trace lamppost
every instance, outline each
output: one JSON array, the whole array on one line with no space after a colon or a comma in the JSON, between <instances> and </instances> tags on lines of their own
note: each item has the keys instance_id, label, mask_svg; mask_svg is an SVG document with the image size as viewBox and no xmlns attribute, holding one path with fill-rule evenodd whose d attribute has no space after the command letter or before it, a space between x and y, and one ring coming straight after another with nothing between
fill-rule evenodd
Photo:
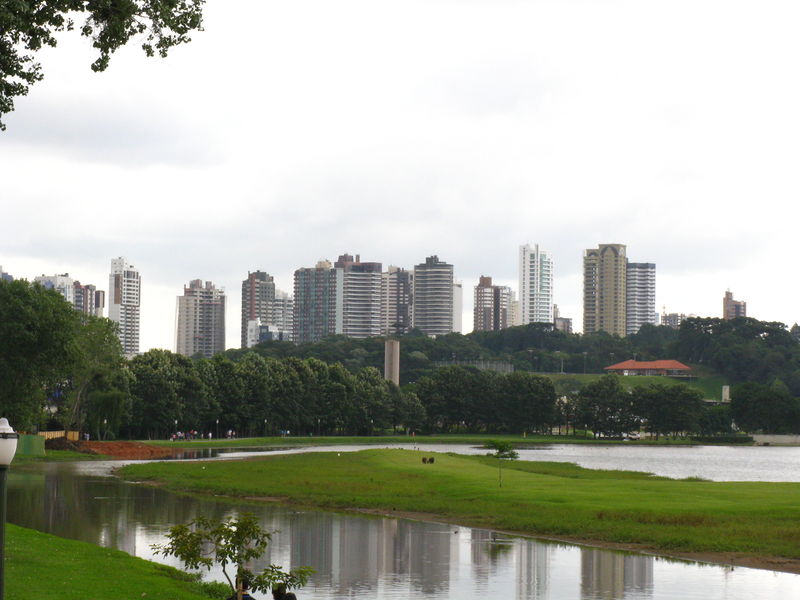
<instances>
[{"instance_id":1,"label":"lamppost","mask_svg":"<svg viewBox=\"0 0 800 600\"><path fill-rule=\"evenodd\" d=\"M267 420L265 417L264 422L264 435L266 438L267 434Z\"/></svg>"},{"instance_id":2,"label":"lamppost","mask_svg":"<svg viewBox=\"0 0 800 600\"><path fill-rule=\"evenodd\" d=\"M216 421L216 437L218 440L219 436L219 418L217 418Z\"/></svg>"},{"instance_id":3,"label":"lamppost","mask_svg":"<svg viewBox=\"0 0 800 600\"><path fill-rule=\"evenodd\" d=\"M12 461L16 451L19 434L13 431L6 418L0 418L0 600L4 598L4 560L6 509L7 472L9 466Z\"/></svg>"},{"instance_id":4,"label":"lamppost","mask_svg":"<svg viewBox=\"0 0 800 600\"><path fill-rule=\"evenodd\" d=\"M103 421L104 425L104 429L103 440L105 441L107 438L107 433L108 429L107 424L107 418L104 418Z\"/></svg>"}]
</instances>

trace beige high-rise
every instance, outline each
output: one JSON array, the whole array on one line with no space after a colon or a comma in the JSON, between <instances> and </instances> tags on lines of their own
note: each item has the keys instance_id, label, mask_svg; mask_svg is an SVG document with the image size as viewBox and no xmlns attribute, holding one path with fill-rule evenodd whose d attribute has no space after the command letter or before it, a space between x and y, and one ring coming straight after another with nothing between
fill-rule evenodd
<instances>
[{"instance_id":1,"label":"beige high-rise","mask_svg":"<svg viewBox=\"0 0 800 600\"><path fill-rule=\"evenodd\" d=\"M626 246L621 244L602 244L596 249L589 249L584 252L584 323L583 330L585 334L602 331L623 337L626 335L626 275L627 269Z\"/></svg>"}]
</instances>

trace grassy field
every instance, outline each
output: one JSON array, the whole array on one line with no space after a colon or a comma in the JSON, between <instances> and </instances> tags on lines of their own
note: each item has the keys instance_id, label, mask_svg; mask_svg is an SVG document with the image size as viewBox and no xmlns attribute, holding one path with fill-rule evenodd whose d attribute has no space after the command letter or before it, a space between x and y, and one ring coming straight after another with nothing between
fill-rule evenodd
<instances>
[{"instance_id":1,"label":"grassy field","mask_svg":"<svg viewBox=\"0 0 800 600\"><path fill-rule=\"evenodd\" d=\"M178 448L204 448L283 447L333 445L360 445L415 444L458 444L483 445L489 440L497 439L510 442L519 447L544 444L585 444L589 443L612 444L631 444L620 440L593 439L591 436L553 435L485 434L441 434L439 435L418 435L414 437L403 435L349 436L277 437L254 437L250 438L198 440L174 442L162 440L141 441L154 445ZM668 439L662 436L659 440L643 438L634 444L640 445L685 445L694 443L687 439Z\"/></svg>"},{"instance_id":2,"label":"grassy field","mask_svg":"<svg viewBox=\"0 0 800 600\"><path fill-rule=\"evenodd\" d=\"M375 449L357 452L290 455L245 460L197 463L158 463L131 465L122 470L123 476L137 480L160 480L170 489L253 498L277 498L288 502L334 509L360 509L430 514L463 524L570 539L613 543L671 553L728 553L772 559L800 559L800 483L722 483L692 480L671 480L636 472L586 470L571 464L516 461L503 461L502 488L499 484L498 460L486 457L470 457L437 453L435 464L421 464L424 454L416 451Z\"/></svg>"},{"instance_id":3,"label":"grassy field","mask_svg":"<svg viewBox=\"0 0 800 600\"><path fill-rule=\"evenodd\" d=\"M134 557L120 551L99 547L92 544L59 538L29 529L7 525L6 536L5 597L10 599L37 598L49 598L61 600L87 600L92 599L125 600L145 598L149 600L207 600L211 598L226 598L231 588L217 584L201 584L189 575L178 570Z\"/></svg>"}]
</instances>

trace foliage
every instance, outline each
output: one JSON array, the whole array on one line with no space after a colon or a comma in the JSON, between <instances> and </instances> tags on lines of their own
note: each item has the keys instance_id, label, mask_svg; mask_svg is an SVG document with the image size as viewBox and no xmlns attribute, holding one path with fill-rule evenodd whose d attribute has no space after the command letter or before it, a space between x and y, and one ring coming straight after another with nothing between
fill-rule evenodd
<instances>
[{"instance_id":1,"label":"foliage","mask_svg":"<svg viewBox=\"0 0 800 600\"><path fill-rule=\"evenodd\" d=\"M500 459L517 459L519 455L511 442L500 440L488 440L483 447L495 451L490 455Z\"/></svg>"},{"instance_id":2,"label":"foliage","mask_svg":"<svg viewBox=\"0 0 800 600\"><path fill-rule=\"evenodd\" d=\"M236 517L218 521L201 516L188 523L172 526L168 534L169 542L165 544L151 545L156 554L176 557L183 562L186 568L194 570L204 568L209 570L215 565L219 565L233 592L242 589L242 582L247 582L249 588L256 591L269 592L273 585L282 583L289 589L304 586L313 570L308 567L300 567L285 573L278 565L269 565L257 574L249 569L248 564L262 556L265 552L272 534L262 529L253 514L246 513ZM234 570L232 580L229 568Z\"/></svg>"},{"instance_id":3,"label":"foliage","mask_svg":"<svg viewBox=\"0 0 800 600\"><path fill-rule=\"evenodd\" d=\"M85 16L85 21L78 27L81 36L90 38L99 55L90 67L96 72L107 69L111 54L135 38L142 39L142 48L147 56L166 56L170 48L190 41L189 33L201 30L203 0L40 0L36 1L13 1L0 3L0 117L14 110L14 98L27 94L31 85L43 78L41 66L34 58L36 53L46 46L56 47L58 33L75 29L73 18L80 14ZM6 128L0 119L0 131Z\"/></svg>"},{"instance_id":4,"label":"foliage","mask_svg":"<svg viewBox=\"0 0 800 600\"><path fill-rule=\"evenodd\" d=\"M669 386L658 384L652 384L646 387L634 389L632 393L634 408L646 431L660 435L694 432L699 429L700 420L705 411L702 395L697 391L684 384Z\"/></svg>"},{"instance_id":5,"label":"foliage","mask_svg":"<svg viewBox=\"0 0 800 600\"><path fill-rule=\"evenodd\" d=\"M607 437L619 437L623 434L638 429L639 423L634 410L632 395L623 389L618 375L607 375L585 386L579 393L576 419L576 423L593 431L595 435L601 434Z\"/></svg>"},{"instance_id":6,"label":"foliage","mask_svg":"<svg viewBox=\"0 0 800 600\"><path fill-rule=\"evenodd\" d=\"M731 413L734 421L740 429L751 432L759 432L776 434L789 433L797 433L800 429L800 400L792 396L783 384L775 384L769 386L753 382L746 382L733 387L731 391Z\"/></svg>"}]
</instances>

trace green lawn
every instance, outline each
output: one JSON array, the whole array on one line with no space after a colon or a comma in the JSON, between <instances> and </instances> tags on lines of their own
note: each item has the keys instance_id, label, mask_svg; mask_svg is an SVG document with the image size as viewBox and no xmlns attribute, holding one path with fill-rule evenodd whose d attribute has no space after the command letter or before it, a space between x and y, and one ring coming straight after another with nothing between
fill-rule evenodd
<instances>
[{"instance_id":1,"label":"green lawn","mask_svg":"<svg viewBox=\"0 0 800 600\"><path fill-rule=\"evenodd\" d=\"M122 470L123 476L134 480L158 479L171 489L246 497L277 497L289 502L335 509L359 508L429 513L464 524L558 537L628 544L665 552L734 552L763 557L800 558L800 483L723 483L689 480L671 480L636 472L586 470L571 464L516 461L503 461L503 486L499 488L497 459L436 453L436 464L422 464L421 457L428 455L417 451L376 449L357 452L290 455L245 460L196 463L171 462L130 465Z\"/></svg>"},{"instance_id":2,"label":"green lawn","mask_svg":"<svg viewBox=\"0 0 800 600\"><path fill-rule=\"evenodd\" d=\"M683 383L702 392L704 398L717 401L721 400L721 389L727 382L721 375L704 375L688 379L674 378L662 376L625 376L620 378L624 387L631 388L646 386L652 384L674 385ZM600 374L578 374L566 373L564 374L546 374L555 384L564 380L577 382L581 387L604 376Z\"/></svg>"},{"instance_id":3,"label":"green lawn","mask_svg":"<svg viewBox=\"0 0 800 600\"><path fill-rule=\"evenodd\" d=\"M161 600L207 600L211 597L226 598L231 588L217 584L200 584L191 576L178 570L134 557L121 551L98 547L92 544L60 538L29 529L7 525L6 535L5 597L9 599L38 598L50 598L60 600L130 600L134 599Z\"/></svg>"}]
</instances>

